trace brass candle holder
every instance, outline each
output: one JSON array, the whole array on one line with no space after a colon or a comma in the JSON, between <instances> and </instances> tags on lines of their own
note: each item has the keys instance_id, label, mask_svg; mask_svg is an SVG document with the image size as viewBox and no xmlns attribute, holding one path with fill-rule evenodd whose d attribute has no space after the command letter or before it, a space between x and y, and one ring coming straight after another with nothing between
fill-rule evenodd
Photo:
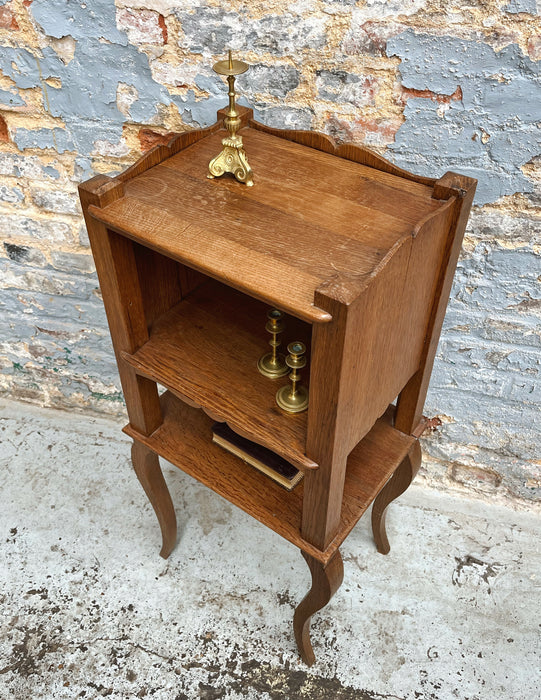
<instances>
[{"instance_id":1,"label":"brass candle holder","mask_svg":"<svg viewBox=\"0 0 541 700\"><path fill-rule=\"evenodd\" d=\"M286 364L284 355L278 352L278 348L282 342L278 339L278 335L282 333L285 328L284 318L284 314L277 309L270 309L267 313L267 322L265 328L273 336L269 343L273 351L262 356L259 360L257 365L260 373L269 378L277 378L283 376L288 373L289 369Z\"/></svg>"},{"instance_id":2,"label":"brass candle holder","mask_svg":"<svg viewBox=\"0 0 541 700\"><path fill-rule=\"evenodd\" d=\"M231 51L229 51L228 59L215 63L213 69L216 73L227 76L228 85L229 107L223 124L230 134L222 140L223 149L209 164L208 178L218 177L227 172L232 173L237 180L249 186L253 186L253 174L248 162L243 146L242 137L237 134L241 121L236 110L235 93L235 76L246 72L249 67L245 62L232 59Z\"/></svg>"},{"instance_id":3,"label":"brass candle holder","mask_svg":"<svg viewBox=\"0 0 541 700\"><path fill-rule=\"evenodd\" d=\"M279 407L289 413L297 413L306 410L308 406L308 389L304 386L299 386L300 378L298 370L306 366L307 361L305 355L306 347L301 341L296 341L287 345L288 355L285 361L287 365L293 371L288 375L292 385L286 385L280 388L276 395L276 401Z\"/></svg>"}]
</instances>

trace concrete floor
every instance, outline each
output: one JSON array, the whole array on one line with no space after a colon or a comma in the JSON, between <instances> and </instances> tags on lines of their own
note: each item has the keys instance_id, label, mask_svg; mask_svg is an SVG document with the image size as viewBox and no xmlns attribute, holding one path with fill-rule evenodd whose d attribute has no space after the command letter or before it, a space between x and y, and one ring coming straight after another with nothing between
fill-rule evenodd
<instances>
[{"instance_id":1,"label":"concrete floor","mask_svg":"<svg viewBox=\"0 0 541 700\"><path fill-rule=\"evenodd\" d=\"M360 522L343 547L345 581L329 606L315 617L312 626L317 664L308 670L297 657L291 626L293 610L309 587L309 571L296 549L170 465L164 468L177 510L181 540L167 563L158 556L160 529L131 468L128 439L120 433L118 422L0 402L1 511L0 515L0 699L147 698L162 700L233 698L268 700L303 698L334 700L394 698L534 699L540 697L540 586L539 517L414 487L391 508L387 523L393 551L386 557L376 554L366 518Z\"/></svg>"}]
</instances>

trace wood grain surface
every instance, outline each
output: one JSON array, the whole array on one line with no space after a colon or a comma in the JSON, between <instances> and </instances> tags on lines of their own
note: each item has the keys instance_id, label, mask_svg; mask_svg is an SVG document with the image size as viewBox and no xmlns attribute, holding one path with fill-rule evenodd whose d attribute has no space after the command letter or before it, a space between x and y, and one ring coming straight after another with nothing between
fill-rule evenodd
<instances>
[{"instance_id":1,"label":"wood grain surface","mask_svg":"<svg viewBox=\"0 0 541 700\"><path fill-rule=\"evenodd\" d=\"M316 661L310 638L310 625L311 617L318 611L327 605L342 583L344 574L343 563L339 549L334 555L326 565L304 552L303 555L310 569L312 580L312 584L308 593L295 610L293 623L295 636L301 658L308 666L312 666Z\"/></svg>"},{"instance_id":2,"label":"wood grain surface","mask_svg":"<svg viewBox=\"0 0 541 700\"><path fill-rule=\"evenodd\" d=\"M432 178L424 177L400 168L362 144L347 143L339 144L331 137L326 134L305 130L279 129L262 124L250 118L247 122L252 128L275 136L349 160L365 165L376 170L374 177L384 177L384 173L399 177L404 181L400 187L412 192L416 192L415 183L432 187L436 180Z\"/></svg>"},{"instance_id":3,"label":"wood grain surface","mask_svg":"<svg viewBox=\"0 0 541 700\"><path fill-rule=\"evenodd\" d=\"M166 151L158 151L137 174L124 182L124 195L104 208L90 207L90 214L110 228L212 277L226 281L232 286L311 322L330 321L329 315L314 304L314 293L320 285L336 278L359 280L371 274L398 241L413 234L416 223L439 207L431 187L358 163L257 130L244 128L242 134L256 179L256 186L248 188L228 176L213 180L206 179L207 165L219 147L223 131L209 132L175 155L166 158Z\"/></svg>"},{"instance_id":4,"label":"wood grain surface","mask_svg":"<svg viewBox=\"0 0 541 700\"><path fill-rule=\"evenodd\" d=\"M415 439L399 432L390 425L388 416L383 417L349 456L342 508L340 527L334 539L324 551L315 547L301 536L301 523L304 479L291 493L286 491L270 479L212 442L212 420L203 411L189 406L175 397L169 391L160 396L164 419L163 424L150 436L142 435L130 425L123 428L126 433L258 520L322 563L328 562L409 451Z\"/></svg>"},{"instance_id":5,"label":"wood grain surface","mask_svg":"<svg viewBox=\"0 0 541 700\"><path fill-rule=\"evenodd\" d=\"M87 213L90 205L105 206L123 196L123 185L101 174L80 185L79 191L89 237L97 271L129 418L132 424L141 432L149 435L161 422L161 412L155 383L135 373L133 369L121 361L121 352L133 353L149 338L141 289L133 245L131 241L110 231Z\"/></svg>"},{"instance_id":6,"label":"wood grain surface","mask_svg":"<svg viewBox=\"0 0 541 700\"><path fill-rule=\"evenodd\" d=\"M448 172L434 184L434 198L447 199L450 205L448 224L445 234L445 240L437 270L437 274L430 305L430 311L427 322L425 337L417 371L410 379L401 392L398 398L396 421L397 427L407 433L417 433L422 419L422 414L435 356L465 230L476 188L477 181L469 177Z\"/></svg>"},{"instance_id":7,"label":"wood grain surface","mask_svg":"<svg viewBox=\"0 0 541 700\"><path fill-rule=\"evenodd\" d=\"M134 355L124 354L123 358L140 374L156 381L204 409L217 420L227 422L233 430L279 454L301 470L314 468L318 465L306 456L306 413L292 415L283 413L276 404L275 395L279 387L288 382L287 377L271 380L261 375L257 368L257 360L270 349L268 342L270 336L265 330L267 306L217 282L210 281L195 290L154 324L148 341ZM300 340L310 346L310 326L287 316L284 334L289 341ZM307 371L303 379L308 385L309 377Z\"/></svg>"}]
</instances>

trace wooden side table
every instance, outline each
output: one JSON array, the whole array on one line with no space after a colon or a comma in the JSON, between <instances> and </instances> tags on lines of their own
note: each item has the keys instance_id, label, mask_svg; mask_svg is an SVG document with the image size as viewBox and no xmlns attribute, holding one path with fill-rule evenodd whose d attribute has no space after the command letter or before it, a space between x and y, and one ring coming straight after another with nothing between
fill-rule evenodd
<instances>
[{"instance_id":1,"label":"wooden side table","mask_svg":"<svg viewBox=\"0 0 541 700\"><path fill-rule=\"evenodd\" d=\"M210 128L177 135L168 146L156 147L118 177L97 176L80 185L80 195L111 332L130 422L124 430L133 438L132 463L157 515L163 536L162 557L168 557L176 542L176 514L157 459L162 456L300 548L312 574L312 588L294 612L294 630L300 654L308 665L315 661L309 636L310 616L327 604L342 582L343 568L339 547L373 501L372 526L378 551L389 552L384 520L387 506L409 486L422 460L418 439L423 429L422 410L449 293L476 182L471 178L448 172L438 180L411 175L361 146L339 145L320 133L274 130L255 122L251 110L242 108L242 135L254 174L255 187L247 187L228 176L212 180L206 178L208 162L218 152L224 132L219 121ZM288 314L289 338L302 340L310 350L309 407L305 413L286 414L275 404L276 382L259 374L256 363L266 345L265 314L270 305ZM214 420L225 421L235 431L281 455L306 474L302 482L290 493L211 441ZM160 397L156 383L167 389Z\"/></svg>"}]
</instances>

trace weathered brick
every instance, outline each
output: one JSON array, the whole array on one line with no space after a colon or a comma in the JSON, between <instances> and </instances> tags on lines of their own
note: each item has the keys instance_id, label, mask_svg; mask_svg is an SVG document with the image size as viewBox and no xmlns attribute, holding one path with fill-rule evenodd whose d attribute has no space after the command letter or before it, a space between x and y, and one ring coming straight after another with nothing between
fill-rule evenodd
<instances>
[{"instance_id":1,"label":"weathered brick","mask_svg":"<svg viewBox=\"0 0 541 700\"><path fill-rule=\"evenodd\" d=\"M116 103L118 108L123 115L128 118L131 118L130 109L133 104L139 99L139 92L132 86L122 82L117 84L116 99Z\"/></svg>"},{"instance_id":2,"label":"weathered brick","mask_svg":"<svg viewBox=\"0 0 541 700\"><path fill-rule=\"evenodd\" d=\"M412 170L423 162L423 174L436 176L447 169L462 172L478 179L475 202L480 205L496 201L504 195L532 191L534 184L522 173L524 164L539 153L539 104L541 100L541 84L538 66L526 58L517 44L509 44L497 51L484 42L416 33L410 29L388 40L388 54L401 57L400 72L405 87L441 95L453 95L460 86L461 100L452 100L445 110L431 99L409 99L404 112L405 120L397 135L395 144L391 148L397 163Z\"/></svg>"},{"instance_id":3,"label":"weathered brick","mask_svg":"<svg viewBox=\"0 0 541 700\"><path fill-rule=\"evenodd\" d=\"M540 237L541 227L540 219L527 214L508 213L500 211L489 211L479 208L474 208L469 219L467 231L467 237L476 241L488 241L492 248L495 240L502 241L516 248L522 246L526 247Z\"/></svg>"},{"instance_id":4,"label":"weathered brick","mask_svg":"<svg viewBox=\"0 0 541 700\"><path fill-rule=\"evenodd\" d=\"M496 471L488 469L481 469L475 466L471 466L462 464L454 464L452 468L452 478L457 481L475 490L481 490L487 492L493 492L502 484L502 476Z\"/></svg>"},{"instance_id":5,"label":"weathered brick","mask_svg":"<svg viewBox=\"0 0 541 700\"><path fill-rule=\"evenodd\" d=\"M528 41L528 53L530 58L534 61L539 61L541 58L541 34L537 33L531 36Z\"/></svg>"},{"instance_id":6,"label":"weathered brick","mask_svg":"<svg viewBox=\"0 0 541 700\"><path fill-rule=\"evenodd\" d=\"M0 88L0 109L8 111L19 111L23 112L28 111L27 104L17 92L13 90L5 90ZM6 137L4 141L8 140Z\"/></svg>"},{"instance_id":7,"label":"weathered brick","mask_svg":"<svg viewBox=\"0 0 541 700\"><path fill-rule=\"evenodd\" d=\"M537 14L537 5L536 0L510 0L510 2L502 8L504 12L512 14L525 13L531 14L533 15Z\"/></svg>"},{"instance_id":8,"label":"weathered brick","mask_svg":"<svg viewBox=\"0 0 541 700\"><path fill-rule=\"evenodd\" d=\"M357 0L324 0L326 8L326 10L331 12L334 10L340 11L349 12L351 7L356 5Z\"/></svg>"},{"instance_id":9,"label":"weathered brick","mask_svg":"<svg viewBox=\"0 0 541 700\"><path fill-rule=\"evenodd\" d=\"M322 49L325 44L325 18L314 14L306 17L288 13L281 15L269 14L260 19L255 19L250 16L249 9L244 7L238 12L228 11L219 7L197 6L188 10L176 10L175 14L179 18L184 35L180 45L194 52L209 52L216 55L222 54L228 49L248 49L260 53L268 53L279 56L303 49Z\"/></svg>"},{"instance_id":10,"label":"weathered brick","mask_svg":"<svg viewBox=\"0 0 541 700\"><path fill-rule=\"evenodd\" d=\"M300 74L298 70L292 66L286 65L279 65L267 66L263 64L256 64L250 67L250 70L239 78L239 87L243 95L252 95L258 93L265 93L277 97L284 97L299 85L300 78Z\"/></svg>"},{"instance_id":11,"label":"weathered brick","mask_svg":"<svg viewBox=\"0 0 541 700\"><path fill-rule=\"evenodd\" d=\"M12 30L18 30L19 26L17 22L16 17L8 6L0 7L0 28Z\"/></svg>"},{"instance_id":12,"label":"weathered brick","mask_svg":"<svg viewBox=\"0 0 541 700\"><path fill-rule=\"evenodd\" d=\"M13 203L18 203L23 202L25 198L22 190L18 187L8 187L4 185L0 185L0 201L4 202Z\"/></svg>"},{"instance_id":13,"label":"weathered brick","mask_svg":"<svg viewBox=\"0 0 541 700\"><path fill-rule=\"evenodd\" d=\"M378 89L378 81L376 77L369 74L361 75L357 75L349 73L343 70L318 70L316 73L316 85L319 96L324 99L339 103L348 103L354 107L359 108L368 105L373 105L375 101L375 96Z\"/></svg>"},{"instance_id":14,"label":"weathered brick","mask_svg":"<svg viewBox=\"0 0 541 700\"><path fill-rule=\"evenodd\" d=\"M376 117L368 118L359 117L353 121L342 118L339 114L334 113L329 115L326 120L326 126L325 131L338 141L343 142L363 143L369 146L374 146L381 147L393 142L394 137L402 122L401 118L397 117L385 118Z\"/></svg>"},{"instance_id":15,"label":"weathered brick","mask_svg":"<svg viewBox=\"0 0 541 700\"><path fill-rule=\"evenodd\" d=\"M97 293L97 281L94 275L33 268L27 261L0 260L0 333L2 341L2 354L0 358L0 392L10 392L11 398L24 398L35 401L52 399L56 406L95 406L103 402L102 410L117 411L122 402L119 392L119 382L102 302Z\"/></svg>"},{"instance_id":16,"label":"weathered brick","mask_svg":"<svg viewBox=\"0 0 541 700\"><path fill-rule=\"evenodd\" d=\"M7 142L10 140L9 135L8 127L6 122L4 118L0 114L0 142Z\"/></svg>"},{"instance_id":17,"label":"weathered brick","mask_svg":"<svg viewBox=\"0 0 541 700\"><path fill-rule=\"evenodd\" d=\"M453 339L461 338L465 340L471 335L482 341L492 341L499 345L505 344L511 346L517 345L541 348L541 322L535 317L526 316L522 318L505 316L501 313L488 316L481 312L474 312L469 309L457 306L452 301L445 317L443 333L446 338Z\"/></svg>"},{"instance_id":18,"label":"weathered brick","mask_svg":"<svg viewBox=\"0 0 541 700\"><path fill-rule=\"evenodd\" d=\"M51 220L36 220L30 217L12 216L0 216L0 235L6 239L15 238L31 238L39 240L47 241L51 244L58 243L62 243L72 240L72 232L70 226L63 221Z\"/></svg>"},{"instance_id":19,"label":"weathered brick","mask_svg":"<svg viewBox=\"0 0 541 700\"><path fill-rule=\"evenodd\" d=\"M152 76L158 82L165 85L170 85L177 88L187 88L193 85L195 77L200 71L200 65L194 61L183 61L177 64L172 64L160 59L151 62Z\"/></svg>"},{"instance_id":20,"label":"weathered brick","mask_svg":"<svg viewBox=\"0 0 541 700\"><path fill-rule=\"evenodd\" d=\"M169 132L162 134L149 129L140 129L138 135L142 153L144 153L158 145L167 145L174 136L174 132Z\"/></svg>"},{"instance_id":21,"label":"weathered brick","mask_svg":"<svg viewBox=\"0 0 541 700\"><path fill-rule=\"evenodd\" d=\"M167 40L167 32L163 18L159 13L149 10L141 10L119 9L116 16L118 28L127 32L130 43L137 44L152 44L163 45Z\"/></svg>"},{"instance_id":22,"label":"weathered brick","mask_svg":"<svg viewBox=\"0 0 541 700\"><path fill-rule=\"evenodd\" d=\"M95 175L90 159L81 157L77 157L74 162L73 167L73 174L70 178L70 180L76 183L80 183L88 179L89 179Z\"/></svg>"},{"instance_id":23,"label":"weathered brick","mask_svg":"<svg viewBox=\"0 0 541 700\"><path fill-rule=\"evenodd\" d=\"M313 117L311 110L307 108L302 109L278 107L272 107L263 109L255 103L254 107L257 112L257 117L262 121L269 126L277 128L302 129L310 129Z\"/></svg>"},{"instance_id":24,"label":"weathered brick","mask_svg":"<svg viewBox=\"0 0 541 700\"><path fill-rule=\"evenodd\" d=\"M439 350L439 361L434 373L432 385L434 389L442 388L459 387L471 394L481 394L499 399L521 401L525 406L541 403L541 382L538 381L541 374L541 353L535 348L522 348L518 353L512 346L508 347L481 340L472 335L457 338L445 335L441 342Z\"/></svg>"},{"instance_id":25,"label":"weathered brick","mask_svg":"<svg viewBox=\"0 0 541 700\"><path fill-rule=\"evenodd\" d=\"M422 9L428 4L428 0L366 0L363 7L357 8L353 14L354 18L371 19L380 19L383 17L398 17L412 15Z\"/></svg>"},{"instance_id":26,"label":"weathered brick","mask_svg":"<svg viewBox=\"0 0 541 700\"><path fill-rule=\"evenodd\" d=\"M19 150L32 149L52 149L59 153L76 150L70 134L64 129L57 128L53 129L44 128L40 129L31 129L19 128L15 130L14 140Z\"/></svg>"},{"instance_id":27,"label":"weathered brick","mask_svg":"<svg viewBox=\"0 0 541 700\"><path fill-rule=\"evenodd\" d=\"M55 180L60 178L60 173L57 163L53 164L46 164L42 160L35 156L25 156L9 153L0 153L0 175L4 175L27 178L37 180Z\"/></svg>"},{"instance_id":28,"label":"weathered brick","mask_svg":"<svg viewBox=\"0 0 541 700\"><path fill-rule=\"evenodd\" d=\"M453 291L453 298L458 302L473 310L485 311L492 315L496 308L503 317L506 313L528 312L529 303L533 300L539 299L541 292L538 281L540 257L533 249L525 246L514 249L510 249L487 243L480 243L470 255L461 259L458 264Z\"/></svg>"},{"instance_id":29,"label":"weathered brick","mask_svg":"<svg viewBox=\"0 0 541 700\"><path fill-rule=\"evenodd\" d=\"M24 263L28 263L40 267L45 266L46 262L45 258L42 252L37 249L26 246L23 246L9 243L4 241L3 246L9 258L15 262Z\"/></svg>"},{"instance_id":30,"label":"weathered brick","mask_svg":"<svg viewBox=\"0 0 541 700\"><path fill-rule=\"evenodd\" d=\"M51 258L54 266L66 272L76 272L91 273L95 271L94 261L91 255L85 254L70 253L58 251L52 251Z\"/></svg>"},{"instance_id":31,"label":"weathered brick","mask_svg":"<svg viewBox=\"0 0 541 700\"><path fill-rule=\"evenodd\" d=\"M381 24L377 21L364 21L366 19L355 15L350 28L342 40L341 47L342 51L348 56L366 55L375 56L384 56L388 38L399 32L402 26L397 23L389 23Z\"/></svg>"},{"instance_id":32,"label":"weathered brick","mask_svg":"<svg viewBox=\"0 0 541 700\"><path fill-rule=\"evenodd\" d=\"M59 190L47 190L34 188L31 192L31 196L36 206L46 211L63 214L79 215L81 211L78 196L73 193L64 192Z\"/></svg>"},{"instance_id":33,"label":"weathered brick","mask_svg":"<svg viewBox=\"0 0 541 700\"><path fill-rule=\"evenodd\" d=\"M116 0L116 5L122 7L128 7L132 9L145 9L151 6L158 12L166 16L172 13L178 5L178 0Z\"/></svg>"},{"instance_id":34,"label":"weathered brick","mask_svg":"<svg viewBox=\"0 0 541 700\"><path fill-rule=\"evenodd\" d=\"M78 235L79 241L79 245L82 247L90 247L90 242L88 237L88 233L86 227L86 226L83 221L80 226Z\"/></svg>"},{"instance_id":35,"label":"weathered brick","mask_svg":"<svg viewBox=\"0 0 541 700\"><path fill-rule=\"evenodd\" d=\"M18 309L21 303L27 306L33 304L42 317L56 318L62 323L72 323L79 315L66 315L65 310L72 306L74 297L81 305L82 312L87 310L85 304L89 304L92 311L96 316L96 322L104 317L103 305L98 292L99 286L95 275L80 274L79 272L71 273L49 267L43 269L16 262L6 258L0 258L0 287L4 290L0 296L0 308L7 311ZM105 321L98 321L100 326L106 327ZM18 298L20 303L14 303ZM50 302L46 301L51 297Z\"/></svg>"},{"instance_id":36,"label":"weathered brick","mask_svg":"<svg viewBox=\"0 0 541 700\"><path fill-rule=\"evenodd\" d=\"M429 480L446 481L446 476L439 469L433 470L433 464L451 465L448 472L448 478L480 493L497 492L527 500L537 500L541 494L539 487L530 483L539 472L535 447L537 435L535 428L527 428L524 432L523 438L516 440L517 428L529 420L535 423L535 414L523 414L513 427L498 421L493 412L484 415L482 421L472 422L467 418L458 417L456 423L450 423L455 427L453 431L447 430L448 424L444 423L443 428L424 439L424 462L430 471ZM508 409L508 405L500 407L499 418L502 414L502 408Z\"/></svg>"}]
</instances>

